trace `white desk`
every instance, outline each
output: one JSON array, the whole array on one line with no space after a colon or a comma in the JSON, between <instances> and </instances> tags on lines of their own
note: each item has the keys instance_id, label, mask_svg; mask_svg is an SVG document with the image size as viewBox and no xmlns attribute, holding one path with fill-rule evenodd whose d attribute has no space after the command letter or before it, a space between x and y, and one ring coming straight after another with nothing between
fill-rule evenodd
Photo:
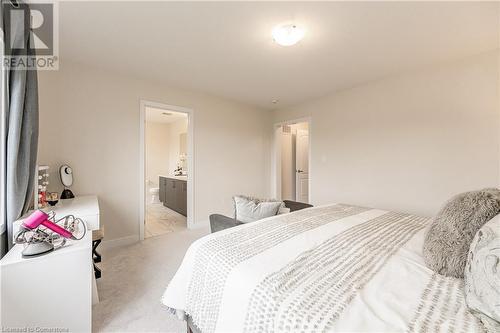
<instances>
[{"instance_id":1,"label":"white desk","mask_svg":"<svg viewBox=\"0 0 500 333\"><path fill-rule=\"evenodd\" d=\"M23 245L17 243L0 261L0 327L23 329L38 331L49 328L69 329L70 332L91 332L91 315L93 292L97 292L92 263L92 229L99 228L99 208L97 198L93 195L66 200L48 210L56 211L56 218L71 214L81 218L87 223L89 230L83 239L79 241L68 241L64 247L45 255L26 259L21 256ZM21 221L17 221L16 225L20 225Z\"/></svg>"}]
</instances>

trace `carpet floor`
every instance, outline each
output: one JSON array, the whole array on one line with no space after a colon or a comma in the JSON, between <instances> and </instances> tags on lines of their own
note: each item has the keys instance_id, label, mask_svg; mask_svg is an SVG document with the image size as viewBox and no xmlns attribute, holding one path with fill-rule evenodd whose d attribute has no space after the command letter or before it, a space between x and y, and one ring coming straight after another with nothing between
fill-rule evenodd
<instances>
[{"instance_id":1,"label":"carpet floor","mask_svg":"<svg viewBox=\"0 0 500 333\"><path fill-rule=\"evenodd\" d=\"M100 302L93 307L93 332L186 332L186 324L168 313L160 302L161 297L168 283L172 278L180 264L188 247L192 242L209 233L208 228L202 228L193 230L186 229L146 239L146 240L129 246L111 249L102 253L102 277L97 282Z\"/></svg>"}]
</instances>

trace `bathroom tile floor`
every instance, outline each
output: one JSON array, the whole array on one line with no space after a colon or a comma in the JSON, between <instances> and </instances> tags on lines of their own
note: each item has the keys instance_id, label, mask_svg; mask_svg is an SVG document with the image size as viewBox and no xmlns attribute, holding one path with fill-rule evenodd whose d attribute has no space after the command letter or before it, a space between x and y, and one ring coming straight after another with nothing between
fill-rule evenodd
<instances>
[{"instance_id":1,"label":"bathroom tile floor","mask_svg":"<svg viewBox=\"0 0 500 333\"><path fill-rule=\"evenodd\" d=\"M186 217L164 206L160 203L148 203L146 206L145 238L159 236L167 233L179 231L183 230L187 228L187 224Z\"/></svg>"}]
</instances>

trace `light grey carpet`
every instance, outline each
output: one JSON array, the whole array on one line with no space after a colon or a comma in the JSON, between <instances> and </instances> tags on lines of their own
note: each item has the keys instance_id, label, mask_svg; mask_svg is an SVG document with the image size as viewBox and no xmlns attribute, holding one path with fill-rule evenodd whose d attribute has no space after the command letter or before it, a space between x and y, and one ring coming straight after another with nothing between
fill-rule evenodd
<instances>
[{"instance_id":1,"label":"light grey carpet","mask_svg":"<svg viewBox=\"0 0 500 333\"><path fill-rule=\"evenodd\" d=\"M111 249L103 254L103 262L99 265L102 269L102 278L97 280L100 303L93 307L93 332L186 332L186 324L168 313L160 303L161 297L168 283L175 273L181 262L187 249L191 243L209 232L208 228L178 231L146 239L145 241L125 247Z\"/></svg>"}]
</instances>

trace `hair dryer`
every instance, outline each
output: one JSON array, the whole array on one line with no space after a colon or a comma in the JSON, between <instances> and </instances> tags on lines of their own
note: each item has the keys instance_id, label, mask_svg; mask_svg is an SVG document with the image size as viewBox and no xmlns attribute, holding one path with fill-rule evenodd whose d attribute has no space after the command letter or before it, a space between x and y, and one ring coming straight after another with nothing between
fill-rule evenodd
<instances>
[{"instance_id":1,"label":"hair dryer","mask_svg":"<svg viewBox=\"0 0 500 333\"><path fill-rule=\"evenodd\" d=\"M33 230L41 225L49 229L65 238L76 240L77 238L72 235L72 233L60 226L53 222L49 220L49 216L41 210L36 210L29 216L23 221L21 228L28 230Z\"/></svg>"}]
</instances>

